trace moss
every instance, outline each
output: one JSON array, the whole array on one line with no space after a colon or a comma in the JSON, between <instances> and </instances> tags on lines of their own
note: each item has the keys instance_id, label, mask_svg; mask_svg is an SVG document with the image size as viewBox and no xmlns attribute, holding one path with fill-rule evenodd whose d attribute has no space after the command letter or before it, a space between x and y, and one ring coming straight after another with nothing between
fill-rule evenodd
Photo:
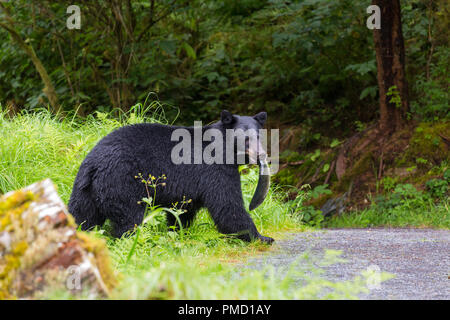
<instances>
[{"instance_id":1,"label":"moss","mask_svg":"<svg viewBox=\"0 0 450 320\"><path fill-rule=\"evenodd\" d=\"M20 266L20 258L24 253L27 250L28 246L26 242L22 241L15 245L11 252L11 253L5 255L5 261L7 263L3 267L0 273L0 279L5 278L9 275L12 270L17 270Z\"/></svg>"},{"instance_id":2,"label":"moss","mask_svg":"<svg viewBox=\"0 0 450 320\"><path fill-rule=\"evenodd\" d=\"M310 200L308 203L310 205L314 206L315 208L320 209L329 199L334 198L340 196L333 193L329 194L323 194L318 197L318 198Z\"/></svg>"},{"instance_id":3,"label":"moss","mask_svg":"<svg viewBox=\"0 0 450 320\"><path fill-rule=\"evenodd\" d=\"M368 152L363 154L360 158L353 166L350 170L346 171L342 178L338 181L332 186L332 190L340 192L346 192L349 188L352 181L357 177L372 169L373 160L373 156L372 152Z\"/></svg>"},{"instance_id":4,"label":"moss","mask_svg":"<svg viewBox=\"0 0 450 320\"><path fill-rule=\"evenodd\" d=\"M11 225L12 221L16 220L20 217L21 213L27 209L34 197L33 193L29 192L17 191L10 196L0 202L0 231L7 231Z\"/></svg>"},{"instance_id":5,"label":"moss","mask_svg":"<svg viewBox=\"0 0 450 320\"><path fill-rule=\"evenodd\" d=\"M68 239L67 231L74 231L76 226L72 216L67 215L67 224L59 226L55 229L46 229L44 233L37 227L39 218L37 212L33 210L28 210L26 215L22 214L37 197L33 193L20 190L0 199L0 230L7 239L0 247L0 299L13 299L15 295L21 296L32 295L41 290L34 285L35 267L58 252L58 246L64 241L73 242L74 238ZM109 253L104 240L89 236L81 232L76 232L76 245L87 252L87 257L92 265L96 267L101 278L101 289L107 293L116 286L116 278L111 267ZM45 280L45 286L60 285L51 282L53 278L61 280L62 272L52 269L38 271L43 273L37 277ZM28 280L22 282L22 276L18 277L19 272L30 276Z\"/></svg>"},{"instance_id":6,"label":"moss","mask_svg":"<svg viewBox=\"0 0 450 320\"><path fill-rule=\"evenodd\" d=\"M448 147L439 134L450 137L450 122L441 122L439 123L421 123L415 130L410 140L409 147L405 154L405 158L401 160L411 163L417 163L417 159L423 159L428 162L432 162L436 164L440 163L443 159L449 159L450 155Z\"/></svg>"},{"instance_id":7,"label":"moss","mask_svg":"<svg viewBox=\"0 0 450 320\"><path fill-rule=\"evenodd\" d=\"M80 231L77 232L77 238L82 242L81 246L89 252L95 256L95 263L102 277L104 283L109 290L113 289L117 284L117 280L115 275L111 267L109 252L107 248L105 240L97 238Z\"/></svg>"},{"instance_id":8,"label":"moss","mask_svg":"<svg viewBox=\"0 0 450 320\"><path fill-rule=\"evenodd\" d=\"M9 294L9 287L15 275L15 271L19 269L21 265L21 258L27 249L28 245L25 241L21 241L15 245L12 249L10 253L6 254L3 259L3 263L0 264L0 299L11 299L15 297Z\"/></svg>"},{"instance_id":9,"label":"moss","mask_svg":"<svg viewBox=\"0 0 450 320\"><path fill-rule=\"evenodd\" d=\"M323 166L327 165L331 166L332 161L336 158L336 151L329 150L325 152L321 152L317 158L313 160L311 158L312 154L305 155L301 155L297 152L287 151L283 152L283 154L280 158L280 163L291 163L299 161L305 161L301 164L289 165L279 171L275 176L275 181L281 185L298 186L299 182L307 184L316 173L319 168L320 170L314 180L317 182L324 181L325 177L328 173L323 171ZM327 169L331 171L331 168Z\"/></svg>"},{"instance_id":10,"label":"moss","mask_svg":"<svg viewBox=\"0 0 450 320\"><path fill-rule=\"evenodd\" d=\"M34 197L33 193L30 192L16 191L6 198L3 198L0 202L0 232L7 232L14 231L15 227L22 225L22 217L21 215L29 206ZM11 251L4 253L4 257L0 261L0 299L11 299L15 297L9 294L9 287L15 275L15 271L19 269L21 264L21 258L29 246L25 241L20 241L12 245Z\"/></svg>"},{"instance_id":11,"label":"moss","mask_svg":"<svg viewBox=\"0 0 450 320\"><path fill-rule=\"evenodd\" d=\"M78 227L73 216L71 214L67 214L67 226L76 228Z\"/></svg>"},{"instance_id":12,"label":"moss","mask_svg":"<svg viewBox=\"0 0 450 320\"><path fill-rule=\"evenodd\" d=\"M6 198L2 199L0 203L0 232L9 232L14 231L14 227L21 226L23 222L21 214L28 208L31 202L35 197L33 193L31 192L16 191ZM15 275L15 271L19 269L21 265L21 258L29 246L25 241L21 241L11 246L13 246L10 252L6 253L0 263L0 299L11 299L15 297L9 294L9 287Z\"/></svg>"}]
</instances>

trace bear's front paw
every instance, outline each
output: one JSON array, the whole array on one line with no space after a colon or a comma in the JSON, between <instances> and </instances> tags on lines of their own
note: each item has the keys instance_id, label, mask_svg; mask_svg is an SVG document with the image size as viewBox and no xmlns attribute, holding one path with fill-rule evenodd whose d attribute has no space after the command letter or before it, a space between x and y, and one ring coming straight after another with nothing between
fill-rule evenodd
<instances>
[{"instance_id":1,"label":"bear's front paw","mask_svg":"<svg viewBox=\"0 0 450 320\"><path fill-rule=\"evenodd\" d=\"M275 240L273 238L267 237L260 235L258 238L263 242L268 244L272 244Z\"/></svg>"}]
</instances>

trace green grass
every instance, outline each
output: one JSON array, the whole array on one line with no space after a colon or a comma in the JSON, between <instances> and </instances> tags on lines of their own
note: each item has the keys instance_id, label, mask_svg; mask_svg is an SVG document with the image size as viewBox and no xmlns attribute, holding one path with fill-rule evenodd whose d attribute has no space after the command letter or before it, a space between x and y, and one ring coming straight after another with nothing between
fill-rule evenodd
<instances>
[{"instance_id":1,"label":"green grass","mask_svg":"<svg viewBox=\"0 0 450 320\"><path fill-rule=\"evenodd\" d=\"M444 173L444 179L433 179L425 190L418 190L411 184L395 184L389 187L385 195L378 195L367 209L349 213L345 213L339 217L335 217L327 222L327 227L341 228L344 227L415 227L450 228L450 216L448 192L448 176Z\"/></svg>"},{"instance_id":2,"label":"green grass","mask_svg":"<svg viewBox=\"0 0 450 320\"><path fill-rule=\"evenodd\" d=\"M327 222L326 226L330 228L346 228L350 227L355 228L380 227L402 227L425 228L441 228L450 229L450 213L448 200L443 200L442 202L413 207L401 206L387 210L381 210L378 206L373 206L367 209L344 214L338 217L334 217Z\"/></svg>"},{"instance_id":3,"label":"green grass","mask_svg":"<svg viewBox=\"0 0 450 320\"><path fill-rule=\"evenodd\" d=\"M242 268L248 258L266 251L277 252L277 245L270 247L259 242L245 243L235 238L218 233L207 212L203 210L199 214L193 226L178 233L167 229L163 216L157 215L146 224L140 226L127 237L115 239L108 236L108 225L91 233L106 240L111 255L113 267L119 279L119 285L111 294L111 298L140 299L259 299L323 298L355 298L357 293L364 289L363 277L348 282L332 283L310 274L306 276L292 268L282 276L269 267L256 270ZM53 117L47 111L20 114L10 119L0 111L0 193L18 189L45 178L51 178L57 186L61 198L67 203L78 167L90 149L104 136L116 128L128 124L142 122L164 122L159 104L155 103L145 110L139 104L117 120L101 113L83 120L67 117L61 119ZM271 187L264 203L250 214L261 234L280 239L284 238L287 231L299 231L306 230L297 215L292 214L291 207L281 200L282 193ZM256 185L257 171L252 169L241 178L244 197L247 207ZM55 288L45 293L44 298L74 298L65 291ZM319 272L320 268L312 267L313 273Z\"/></svg>"},{"instance_id":4,"label":"green grass","mask_svg":"<svg viewBox=\"0 0 450 320\"><path fill-rule=\"evenodd\" d=\"M20 188L45 178L51 178L59 188L58 192L63 200L67 203L76 174L80 164L88 152L100 139L113 130L123 125L136 123L144 121L151 122L161 122L160 105L154 103L145 109L140 105L135 106L128 114L122 114L118 120L109 117L105 114L97 113L96 117L90 116L82 121L78 118L72 117L57 119L45 110L37 113L21 113L9 121L0 106L0 193ZM152 111L152 117L144 117L144 114Z\"/></svg>"}]
</instances>

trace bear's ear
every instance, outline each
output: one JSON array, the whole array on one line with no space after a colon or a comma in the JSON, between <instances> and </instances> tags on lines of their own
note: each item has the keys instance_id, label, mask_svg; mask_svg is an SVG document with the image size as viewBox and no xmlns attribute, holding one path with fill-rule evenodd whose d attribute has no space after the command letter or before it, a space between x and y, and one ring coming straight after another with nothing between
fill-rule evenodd
<instances>
[{"instance_id":1,"label":"bear's ear","mask_svg":"<svg viewBox=\"0 0 450 320\"><path fill-rule=\"evenodd\" d=\"M223 110L221 113L221 120L223 124L228 125L232 124L234 122L234 118L231 112L227 111L228 110Z\"/></svg>"},{"instance_id":2,"label":"bear's ear","mask_svg":"<svg viewBox=\"0 0 450 320\"><path fill-rule=\"evenodd\" d=\"M261 124L261 126L264 126L264 124L267 119L267 113L265 112L261 112L259 113L253 117L253 118Z\"/></svg>"}]
</instances>

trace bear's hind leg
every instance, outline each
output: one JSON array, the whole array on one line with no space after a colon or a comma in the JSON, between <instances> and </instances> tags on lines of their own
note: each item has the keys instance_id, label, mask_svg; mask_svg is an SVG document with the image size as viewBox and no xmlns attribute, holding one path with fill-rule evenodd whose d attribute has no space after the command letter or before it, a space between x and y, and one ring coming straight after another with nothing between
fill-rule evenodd
<instances>
[{"instance_id":1,"label":"bear's hind leg","mask_svg":"<svg viewBox=\"0 0 450 320\"><path fill-rule=\"evenodd\" d=\"M134 229L134 228L142 223L144 214L144 207L138 205L128 204L130 205L113 206L115 207L110 206L108 212L108 216L112 223L113 227L113 237L120 238L126 232Z\"/></svg>"},{"instance_id":2,"label":"bear's hind leg","mask_svg":"<svg viewBox=\"0 0 450 320\"><path fill-rule=\"evenodd\" d=\"M119 223L112 221L113 229L113 236L116 238L120 238L127 232L134 229L135 227L136 226L140 224L136 223L129 223L123 224L125 223Z\"/></svg>"},{"instance_id":3,"label":"bear's hind leg","mask_svg":"<svg viewBox=\"0 0 450 320\"><path fill-rule=\"evenodd\" d=\"M96 226L102 226L105 222L106 218L101 214L96 206L94 201L90 192L85 190L80 190L74 189L71 196L68 207L69 212L75 219L76 224L81 226L81 230L86 231L91 229Z\"/></svg>"},{"instance_id":4,"label":"bear's hind leg","mask_svg":"<svg viewBox=\"0 0 450 320\"><path fill-rule=\"evenodd\" d=\"M105 213L106 217L111 221L113 229L112 233L114 237L119 238L128 231L133 230L136 225L140 225L143 220L145 209L144 205L140 204L132 197L125 194L119 194L118 192L113 194L108 194L101 207L101 211Z\"/></svg>"}]
</instances>

